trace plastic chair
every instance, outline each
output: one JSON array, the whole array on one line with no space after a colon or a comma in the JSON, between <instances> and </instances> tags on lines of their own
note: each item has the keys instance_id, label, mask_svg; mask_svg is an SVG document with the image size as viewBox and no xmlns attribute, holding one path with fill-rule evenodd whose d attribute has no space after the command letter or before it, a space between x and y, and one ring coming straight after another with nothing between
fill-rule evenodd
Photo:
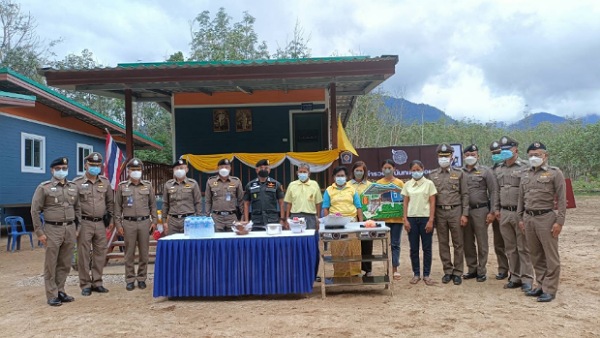
<instances>
[{"instance_id":1,"label":"plastic chair","mask_svg":"<svg viewBox=\"0 0 600 338\"><path fill-rule=\"evenodd\" d=\"M32 251L34 248L33 241L32 232L28 232L26 229L25 223L22 217L16 216L9 216L5 218L5 222L10 226L10 231L8 232L7 251L11 248L11 252L15 252L15 246L17 250L20 250L20 239L22 235L28 235L31 243ZM11 245L11 238L12 240L12 248Z\"/></svg>"}]
</instances>

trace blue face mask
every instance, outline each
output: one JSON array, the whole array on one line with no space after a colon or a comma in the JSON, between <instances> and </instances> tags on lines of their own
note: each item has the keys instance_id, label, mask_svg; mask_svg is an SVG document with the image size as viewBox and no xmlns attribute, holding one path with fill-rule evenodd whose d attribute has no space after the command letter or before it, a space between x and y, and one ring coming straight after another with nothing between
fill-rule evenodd
<instances>
[{"instance_id":1,"label":"blue face mask","mask_svg":"<svg viewBox=\"0 0 600 338\"><path fill-rule=\"evenodd\" d=\"M335 177L335 181L337 185L341 186L345 184L346 182L346 177Z\"/></svg>"},{"instance_id":2,"label":"blue face mask","mask_svg":"<svg viewBox=\"0 0 600 338\"><path fill-rule=\"evenodd\" d=\"M510 150L502 150L500 155L503 160L507 160L513 157L514 155L512 151Z\"/></svg>"},{"instance_id":3,"label":"blue face mask","mask_svg":"<svg viewBox=\"0 0 600 338\"><path fill-rule=\"evenodd\" d=\"M90 166L87 171L88 171L89 174L95 176L99 175L101 171L101 168L96 166Z\"/></svg>"},{"instance_id":4,"label":"blue face mask","mask_svg":"<svg viewBox=\"0 0 600 338\"><path fill-rule=\"evenodd\" d=\"M423 176L423 171L414 171L416 172L412 172L412 174L411 174L413 179L418 180L422 178Z\"/></svg>"},{"instance_id":5,"label":"blue face mask","mask_svg":"<svg viewBox=\"0 0 600 338\"><path fill-rule=\"evenodd\" d=\"M492 160L494 164L497 164L503 162L503 159L501 154L493 154L492 156Z\"/></svg>"},{"instance_id":6,"label":"blue face mask","mask_svg":"<svg viewBox=\"0 0 600 338\"><path fill-rule=\"evenodd\" d=\"M53 175L56 179L61 180L67 177L68 175L68 170L55 170L53 173Z\"/></svg>"},{"instance_id":7,"label":"blue face mask","mask_svg":"<svg viewBox=\"0 0 600 338\"><path fill-rule=\"evenodd\" d=\"M307 173L298 173L298 177L300 181L305 182L308 178L309 174Z\"/></svg>"}]
</instances>

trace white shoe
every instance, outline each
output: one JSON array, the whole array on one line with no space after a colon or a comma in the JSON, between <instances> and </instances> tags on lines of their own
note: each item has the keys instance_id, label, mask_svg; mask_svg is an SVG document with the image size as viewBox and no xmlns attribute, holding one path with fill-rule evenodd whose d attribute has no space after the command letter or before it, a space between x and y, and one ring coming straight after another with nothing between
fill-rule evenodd
<instances>
[{"instance_id":1,"label":"white shoe","mask_svg":"<svg viewBox=\"0 0 600 338\"><path fill-rule=\"evenodd\" d=\"M373 276L372 272L368 272L364 275L367 277L372 277Z\"/></svg>"}]
</instances>

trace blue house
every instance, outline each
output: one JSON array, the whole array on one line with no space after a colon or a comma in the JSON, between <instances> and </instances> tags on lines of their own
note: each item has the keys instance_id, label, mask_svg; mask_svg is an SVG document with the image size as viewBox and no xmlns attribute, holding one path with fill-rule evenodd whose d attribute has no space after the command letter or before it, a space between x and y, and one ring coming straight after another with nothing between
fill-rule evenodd
<instances>
[{"instance_id":1,"label":"blue house","mask_svg":"<svg viewBox=\"0 0 600 338\"><path fill-rule=\"evenodd\" d=\"M49 165L52 160L58 157L65 156L69 158L69 180L84 173L83 159L91 152L97 151L104 155L105 149L106 129L120 143L125 144L125 127L118 123L74 101L46 86L32 80L8 68L0 68L0 161L3 169L0 178L0 216L3 221L5 216L14 215L23 217L27 224L31 224L29 208L32 196L37 186L51 177ZM134 143L137 149L160 149L162 144L142 134L134 132Z\"/></svg>"}]
</instances>

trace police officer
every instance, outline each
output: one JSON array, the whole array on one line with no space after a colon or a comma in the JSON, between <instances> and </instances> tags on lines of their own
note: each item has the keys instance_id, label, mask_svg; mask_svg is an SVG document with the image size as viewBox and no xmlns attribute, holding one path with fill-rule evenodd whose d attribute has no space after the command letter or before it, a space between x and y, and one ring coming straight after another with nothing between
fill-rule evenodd
<instances>
[{"instance_id":1,"label":"police officer","mask_svg":"<svg viewBox=\"0 0 600 338\"><path fill-rule=\"evenodd\" d=\"M523 171L527 169L527 164L518 157L518 142L507 136L503 136L499 142L501 149L501 156L502 164L496 168L496 175L499 188L497 192L496 205L496 216L500 221L500 229L505 245L505 251L509 261L509 266L510 276L509 281L504 287L508 289L520 288L525 292L530 291L532 282L533 268L531 263L525 234L520 231L518 227L517 201L519 192L519 187Z\"/></svg>"},{"instance_id":2,"label":"police officer","mask_svg":"<svg viewBox=\"0 0 600 338\"><path fill-rule=\"evenodd\" d=\"M35 232L38 238L46 248L45 252L44 275L47 303L51 306L59 306L65 303L74 301L74 297L66 295L65 288L65 282L71 268L71 261L76 239L75 219L80 218L81 212L76 184L67 180L68 170L68 160L65 156L51 162L50 166L53 179L41 183L36 189L32 199L31 214ZM44 213L44 225L42 228L41 213Z\"/></svg>"},{"instance_id":3,"label":"police officer","mask_svg":"<svg viewBox=\"0 0 600 338\"><path fill-rule=\"evenodd\" d=\"M452 167L453 154L454 150L449 144L440 144L437 149L439 167L430 173L430 180L433 181L438 193L436 197L435 223L437 230L440 255L444 271L442 282L446 284L452 280L455 285L459 285L463 282L461 277L464 265L463 227L467 225L469 213L469 203L468 188L465 176L462 170ZM454 249L454 261L452 261L449 247L450 240L449 235L451 235Z\"/></svg>"},{"instance_id":4,"label":"police officer","mask_svg":"<svg viewBox=\"0 0 600 338\"><path fill-rule=\"evenodd\" d=\"M125 265L126 289L129 291L135 290L135 280L137 280L139 289L146 289L147 269L147 265L149 257L149 231L156 229L157 211L154 192L150 181L141 180L143 167L143 162L137 158L132 158L126 165L129 179L120 183L117 188L115 196L115 213L116 223L119 235L124 236L125 244ZM137 246L139 253L138 271L136 275L134 265L136 246Z\"/></svg>"},{"instance_id":5,"label":"police officer","mask_svg":"<svg viewBox=\"0 0 600 338\"><path fill-rule=\"evenodd\" d=\"M269 177L270 170L269 161L265 159L256 162L256 170L258 177L247 184L245 188L244 199L244 221L252 220L253 224L253 230L266 230L266 224L280 222L285 228L285 223L283 203L284 194L281 184L277 181ZM251 219L249 211L251 205L252 210Z\"/></svg>"},{"instance_id":6,"label":"police officer","mask_svg":"<svg viewBox=\"0 0 600 338\"><path fill-rule=\"evenodd\" d=\"M502 280L508 277L509 265L505 250L505 246L500 229L499 221L495 216L497 210L494 209L498 203L492 203L492 210L495 214L492 218L487 220L488 224L491 223L493 231L494 250L496 255L498 267L498 272L495 277L498 280ZM495 178L496 176L496 169L503 161L501 157L501 149L498 141L493 141L490 145L490 149L492 156L492 161L493 165L491 169ZM498 191L497 180L495 179L496 192Z\"/></svg>"},{"instance_id":7,"label":"police officer","mask_svg":"<svg viewBox=\"0 0 600 338\"><path fill-rule=\"evenodd\" d=\"M100 175L103 159L99 152L92 152L84 160L85 174L72 180L78 187L81 210L82 215L79 223L78 242L78 269L81 292L82 296L89 296L92 292L105 293L110 291L103 286L102 277L106 254L106 230L104 224L104 217L108 212L109 222L109 231L113 230L114 194L109 181L106 177ZM92 266L90 275L90 261ZM89 254L93 250L92 256Z\"/></svg>"},{"instance_id":8,"label":"police officer","mask_svg":"<svg viewBox=\"0 0 600 338\"><path fill-rule=\"evenodd\" d=\"M467 182L469 197L469 213L468 222L464 230L464 246L465 258L469 272L462 277L465 279L477 278L477 282L483 282L487 280L487 271L486 267L487 263L489 246L488 241L488 224L487 220L491 220L495 215L490 209L490 200L495 198L495 191L497 188L497 183L495 177L490 169L479 164L479 148L474 143L462 150L465 164L463 168L464 178Z\"/></svg>"},{"instance_id":9,"label":"police officer","mask_svg":"<svg viewBox=\"0 0 600 338\"><path fill-rule=\"evenodd\" d=\"M187 216L202 214L201 193L197 181L186 176L189 170L187 163L183 160L179 159L172 165L174 178L167 181L164 186L163 193L163 199L162 214L167 218L163 225L164 229L167 234L184 233L184 221Z\"/></svg>"},{"instance_id":10,"label":"police officer","mask_svg":"<svg viewBox=\"0 0 600 338\"><path fill-rule=\"evenodd\" d=\"M527 296L537 297L537 302L550 302L555 298L558 288L560 273L560 259L558 249L558 239L565 221L566 209L566 186L563 173L559 168L547 165L548 156L546 146L539 142L533 142L527 150L531 167L523 174L519 191L518 206L517 212L520 218L519 225L522 231L525 231L536 274L537 288L526 293ZM555 203L555 197L557 197L557 214L553 211Z\"/></svg>"},{"instance_id":11,"label":"police officer","mask_svg":"<svg viewBox=\"0 0 600 338\"><path fill-rule=\"evenodd\" d=\"M210 177L207 181L205 192L206 209L207 213L210 213L215 224L216 231L220 232L231 231L232 224L239 219L238 217L243 209L243 200L244 194L241 181L236 177L230 175L231 171L231 163L229 159L221 159L218 163L218 175Z\"/></svg>"}]
</instances>

